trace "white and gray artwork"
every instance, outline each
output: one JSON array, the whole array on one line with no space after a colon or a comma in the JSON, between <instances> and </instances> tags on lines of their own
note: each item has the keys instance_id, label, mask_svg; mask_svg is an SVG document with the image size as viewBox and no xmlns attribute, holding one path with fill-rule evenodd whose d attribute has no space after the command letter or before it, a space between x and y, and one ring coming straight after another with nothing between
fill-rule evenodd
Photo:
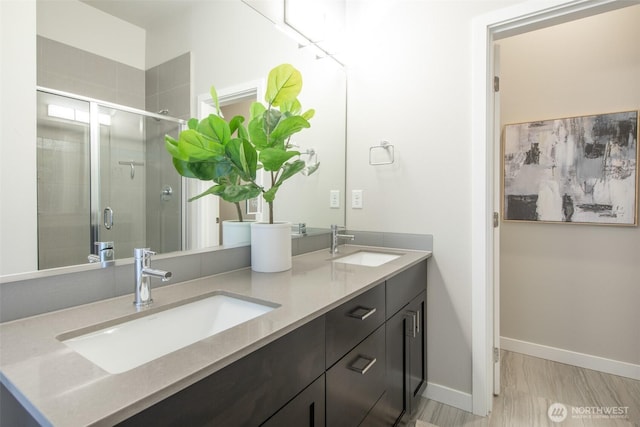
<instances>
[{"instance_id":1,"label":"white and gray artwork","mask_svg":"<svg viewBox=\"0 0 640 427\"><path fill-rule=\"evenodd\" d=\"M511 220L636 225L638 138L638 111L626 112L567 118L509 125L504 128L504 166L503 175L504 219Z\"/></svg>"}]
</instances>

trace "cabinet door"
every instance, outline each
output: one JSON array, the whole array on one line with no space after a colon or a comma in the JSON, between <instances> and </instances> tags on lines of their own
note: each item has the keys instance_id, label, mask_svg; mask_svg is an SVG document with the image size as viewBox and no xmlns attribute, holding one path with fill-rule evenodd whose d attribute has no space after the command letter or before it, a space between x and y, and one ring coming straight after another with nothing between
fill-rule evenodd
<instances>
[{"instance_id":1,"label":"cabinet door","mask_svg":"<svg viewBox=\"0 0 640 427\"><path fill-rule=\"evenodd\" d=\"M406 386L407 378L406 372L409 360L409 338L406 332L407 331L408 319L403 308L386 322L386 353L387 363L386 367L387 375L386 401L387 411L389 416L393 421L391 425L397 424L404 420L408 420L408 416L410 412L408 406L409 402L408 387Z\"/></svg>"},{"instance_id":2,"label":"cabinet door","mask_svg":"<svg viewBox=\"0 0 640 427\"><path fill-rule=\"evenodd\" d=\"M409 341L409 346L407 381L408 392L410 401L408 406L411 414L417 407L419 398L426 386L427 380L427 349L425 323L426 295L426 291L424 291L411 301L408 305L405 310L408 315L407 319L409 322L407 333Z\"/></svg>"},{"instance_id":3,"label":"cabinet door","mask_svg":"<svg viewBox=\"0 0 640 427\"><path fill-rule=\"evenodd\" d=\"M426 386L427 375L426 366L426 337L425 322L426 292L423 291L386 322L387 341L386 345L387 367L387 411L397 424L408 420L417 407L419 398Z\"/></svg>"},{"instance_id":4,"label":"cabinet door","mask_svg":"<svg viewBox=\"0 0 640 427\"><path fill-rule=\"evenodd\" d=\"M280 427L285 426L308 427L325 427L325 375L323 374L308 387L264 423L261 427Z\"/></svg>"}]
</instances>

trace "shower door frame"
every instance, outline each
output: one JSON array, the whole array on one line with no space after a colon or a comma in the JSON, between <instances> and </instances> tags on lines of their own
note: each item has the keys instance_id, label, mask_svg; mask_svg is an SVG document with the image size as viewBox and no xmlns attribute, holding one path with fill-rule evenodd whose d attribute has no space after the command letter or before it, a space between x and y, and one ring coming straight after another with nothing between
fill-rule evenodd
<instances>
[{"instance_id":1,"label":"shower door frame","mask_svg":"<svg viewBox=\"0 0 640 427\"><path fill-rule=\"evenodd\" d=\"M90 232L89 253L94 254L95 244L99 239L99 233L103 220L103 211L100 205L100 190L101 186L100 171L100 125L98 117L100 107L109 108L150 118L162 120L178 124L180 132L187 129L187 122L183 120L172 117L114 103L108 102L72 93L40 86L36 86L36 91L69 98L89 103L89 127L89 152L90 160L89 169L90 191ZM181 198L180 202L181 230L181 240L180 244L183 251L186 246L186 235L185 194L185 179L181 176Z\"/></svg>"}]
</instances>

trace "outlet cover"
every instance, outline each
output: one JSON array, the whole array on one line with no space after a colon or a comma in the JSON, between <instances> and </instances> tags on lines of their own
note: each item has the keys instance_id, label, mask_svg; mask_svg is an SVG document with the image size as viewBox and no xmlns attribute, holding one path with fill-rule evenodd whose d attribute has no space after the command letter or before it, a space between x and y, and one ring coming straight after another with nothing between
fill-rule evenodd
<instances>
[{"instance_id":1,"label":"outlet cover","mask_svg":"<svg viewBox=\"0 0 640 427\"><path fill-rule=\"evenodd\" d=\"M330 208L335 209L340 208L340 190L330 190Z\"/></svg>"},{"instance_id":2,"label":"outlet cover","mask_svg":"<svg viewBox=\"0 0 640 427\"><path fill-rule=\"evenodd\" d=\"M352 206L350 206L354 209L362 209L363 207L363 190L352 190Z\"/></svg>"}]
</instances>

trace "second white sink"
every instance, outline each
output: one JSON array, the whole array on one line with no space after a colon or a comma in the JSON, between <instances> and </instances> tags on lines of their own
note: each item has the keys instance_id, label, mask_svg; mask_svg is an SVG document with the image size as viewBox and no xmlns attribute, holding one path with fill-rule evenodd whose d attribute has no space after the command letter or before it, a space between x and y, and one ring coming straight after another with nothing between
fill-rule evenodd
<instances>
[{"instance_id":1,"label":"second white sink","mask_svg":"<svg viewBox=\"0 0 640 427\"><path fill-rule=\"evenodd\" d=\"M366 251L359 251L352 254L332 260L334 262L376 267L398 258L402 255L401 254Z\"/></svg>"},{"instance_id":2,"label":"second white sink","mask_svg":"<svg viewBox=\"0 0 640 427\"><path fill-rule=\"evenodd\" d=\"M227 294L218 294L172 308L71 338L65 338L71 334L65 334L58 339L89 360L112 374L124 372L220 332L264 314L276 308L277 304L265 302L260 303Z\"/></svg>"}]
</instances>

